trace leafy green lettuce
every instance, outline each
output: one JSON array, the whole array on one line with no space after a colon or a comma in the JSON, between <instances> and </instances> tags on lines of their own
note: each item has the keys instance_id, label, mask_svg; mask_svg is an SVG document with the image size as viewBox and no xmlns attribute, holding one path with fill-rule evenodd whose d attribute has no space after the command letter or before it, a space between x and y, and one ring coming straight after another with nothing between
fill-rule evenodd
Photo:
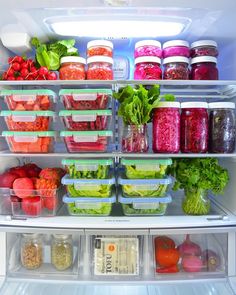
<instances>
[{"instance_id":1,"label":"leafy green lettuce","mask_svg":"<svg viewBox=\"0 0 236 295\"><path fill-rule=\"evenodd\" d=\"M152 189L149 189L147 183L147 187L146 190L142 184L142 188L138 188L140 187L137 185L122 185L123 192L125 196L132 197L162 197L165 195L168 185L163 184L155 185L156 186Z\"/></svg>"},{"instance_id":2,"label":"leafy green lettuce","mask_svg":"<svg viewBox=\"0 0 236 295\"><path fill-rule=\"evenodd\" d=\"M165 214L166 209L168 204L164 203L160 203L158 208L154 209L135 209L132 204L122 204L123 210L125 215L161 215Z\"/></svg>"},{"instance_id":3,"label":"leafy green lettuce","mask_svg":"<svg viewBox=\"0 0 236 295\"><path fill-rule=\"evenodd\" d=\"M112 208L112 204L108 203L101 203L101 207L98 209L83 209L77 208L75 203L71 203L69 204L68 205L68 209L70 214L73 215L97 215L106 216L110 214Z\"/></svg>"},{"instance_id":4,"label":"leafy green lettuce","mask_svg":"<svg viewBox=\"0 0 236 295\"><path fill-rule=\"evenodd\" d=\"M97 188L93 190L92 189L88 189L88 186L86 185L82 186L82 184L79 189L75 189L74 185L67 185L67 190L69 193L71 197L87 197L106 198L110 197L111 193L111 189L112 185L99 185L99 186L98 190Z\"/></svg>"},{"instance_id":5,"label":"leafy green lettuce","mask_svg":"<svg viewBox=\"0 0 236 295\"><path fill-rule=\"evenodd\" d=\"M159 165L159 170L145 171L147 170L138 170L136 167L136 165L126 165L126 177L130 179L155 179L155 178L159 179L165 177L166 172L167 168L167 165Z\"/></svg>"},{"instance_id":6,"label":"leafy green lettuce","mask_svg":"<svg viewBox=\"0 0 236 295\"><path fill-rule=\"evenodd\" d=\"M95 171L77 171L75 166L73 165L69 165L68 168L70 176L73 179L104 179L108 177L109 167L110 166L98 165L98 169Z\"/></svg>"}]
</instances>

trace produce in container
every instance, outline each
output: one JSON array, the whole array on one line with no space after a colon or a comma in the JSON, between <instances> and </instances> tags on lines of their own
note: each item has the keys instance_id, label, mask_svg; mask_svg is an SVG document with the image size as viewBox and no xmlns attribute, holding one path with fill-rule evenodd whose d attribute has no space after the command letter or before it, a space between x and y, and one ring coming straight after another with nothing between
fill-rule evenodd
<instances>
[{"instance_id":1,"label":"produce in container","mask_svg":"<svg viewBox=\"0 0 236 295\"><path fill-rule=\"evenodd\" d=\"M178 246L178 251L179 249L180 254L182 257L186 255L201 256L202 253L201 248L198 244L195 243L190 240L190 236L188 233L184 242Z\"/></svg>"},{"instance_id":2,"label":"produce in container","mask_svg":"<svg viewBox=\"0 0 236 295\"><path fill-rule=\"evenodd\" d=\"M112 57L113 55L113 44L111 41L103 40L94 40L87 43L87 55L88 57L95 56L105 56Z\"/></svg>"},{"instance_id":3,"label":"produce in container","mask_svg":"<svg viewBox=\"0 0 236 295\"><path fill-rule=\"evenodd\" d=\"M198 272L202 271L203 265L203 263L200 257L192 255L186 255L182 258L181 265L182 267L185 272Z\"/></svg>"},{"instance_id":4,"label":"produce in container","mask_svg":"<svg viewBox=\"0 0 236 295\"><path fill-rule=\"evenodd\" d=\"M148 56L152 56L162 58L161 42L154 40L143 40L138 42L135 45L135 49L134 56L135 58L139 57Z\"/></svg>"}]
</instances>

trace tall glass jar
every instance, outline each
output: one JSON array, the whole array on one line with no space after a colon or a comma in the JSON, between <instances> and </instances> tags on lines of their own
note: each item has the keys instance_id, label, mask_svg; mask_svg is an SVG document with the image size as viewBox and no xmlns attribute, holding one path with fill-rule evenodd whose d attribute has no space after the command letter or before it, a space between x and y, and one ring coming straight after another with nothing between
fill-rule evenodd
<instances>
[{"instance_id":1,"label":"tall glass jar","mask_svg":"<svg viewBox=\"0 0 236 295\"><path fill-rule=\"evenodd\" d=\"M87 55L88 57L95 56L105 56L112 57L113 55L113 44L111 41L103 40L94 40L87 43Z\"/></svg>"},{"instance_id":2,"label":"tall glass jar","mask_svg":"<svg viewBox=\"0 0 236 295\"><path fill-rule=\"evenodd\" d=\"M171 40L173 41L168 41L163 44L163 58L165 58L177 56L182 56L188 58L190 55L189 43L187 41L183 40Z\"/></svg>"},{"instance_id":3,"label":"tall glass jar","mask_svg":"<svg viewBox=\"0 0 236 295\"><path fill-rule=\"evenodd\" d=\"M186 153L206 153L208 150L208 114L207 110L208 108L208 104L204 102L186 102L181 104L182 113L181 114L181 152Z\"/></svg>"},{"instance_id":4,"label":"tall glass jar","mask_svg":"<svg viewBox=\"0 0 236 295\"><path fill-rule=\"evenodd\" d=\"M163 79L168 80L188 80L189 78L189 68L188 70L189 63L189 59L185 57L180 56L177 56L173 57L169 57L164 59L163 62L164 68L164 72Z\"/></svg>"},{"instance_id":5,"label":"tall glass jar","mask_svg":"<svg viewBox=\"0 0 236 295\"><path fill-rule=\"evenodd\" d=\"M88 68L87 71L87 79L90 80L112 80L113 78L113 70L112 68L113 64L113 60L111 57L103 56L92 56L87 59Z\"/></svg>"},{"instance_id":6,"label":"tall glass jar","mask_svg":"<svg viewBox=\"0 0 236 295\"><path fill-rule=\"evenodd\" d=\"M160 67L161 61L161 59L157 57L150 56L147 56L143 57L139 57L135 59L135 64L134 79L137 80L158 80L162 79L162 71Z\"/></svg>"},{"instance_id":7,"label":"tall glass jar","mask_svg":"<svg viewBox=\"0 0 236 295\"><path fill-rule=\"evenodd\" d=\"M236 127L235 112L235 103L231 102L216 102L214 103L209 103L209 151L213 153L233 153L235 149L235 131Z\"/></svg>"},{"instance_id":8,"label":"tall glass jar","mask_svg":"<svg viewBox=\"0 0 236 295\"><path fill-rule=\"evenodd\" d=\"M178 153L180 149L180 102L160 102L158 106L153 113L153 152L158 153Z\"/></svg>"},{"instance_id":9,"label":"tall glass jar","mask_svg":"<svg viewBox=\"0 0 236 295\"><path fill-rule=\"evenodd\" d=\"M215 41L211 40L200 40L195 42L194 41L191 45L191 49L190 52L191 58L202 56L208 56L217 57L218 55L217 43Z\"/></svg>"},{"instance_id":10,"label":"tall glass jar","mask_svg":"<svg viewBox=\"0 0 236 295\"><path fill-rule=\"evenodd\" d=\"M73 244L72 237L71 235L61 234L56 234L52 236L51 253L51 261L54 267L58 270L62 271L67 269L72 266L73 260Z\"/></svg>"},{"instance_id":11,"label":"tall glass jar","mask_svg":"<svg viewBox=\"0 0 236 295\"><path fill-rule=\"evenodd\" d=\"M143 40L138 42L135 45L135 49L134 56L135 58L147 56L152 56L162 58L161 42L154 40Z\"/></svg>"},{"instance_id":12,"label":"tall glass jar","mask_svg":"<svg viewBox=\"0 0 236 295\"><path fill-rule=\"evenodd\" d=\"M43 261L43 243L42 236L39 234L22 234L21 239L21 262L23 266L27 269L31 270L39 268L42 265Z\"/></svg>"},{"instance_id":13,"label":"tall glass jar","mask_svg":"<svg viewBox=\"0 0 236 295\"><path fill-rule=\"evenodd\" d=\"M60 62L61 64L59 71L59 76L61 80L85 80L86 76L85 69L86 60L84 58L75 56L69 56L67 57L63 57Z\"/></svg>"},{"instance_id":14,"label":"tall glass jar","mask_svg":"<svg viewBox=\"0 0 236 295\"><path fill-rule=\"evenodd\" d=\"M191 189L186 189L184 190L185 196L182 203L182 208L185 213L189 215L205 215L209 213L210 209L210 201L208 197L208 193L207 190L202 189L198 188L193 188Z\"/></svg>"},{"instance_id":15,"label":"tall glass jar","mask_svg":"<svg viewBox=\"0 0 236 295\"><path fill-rule=\"evenodd\" d=\"M148 134L147 125L145 124L143 125L132 125L124 126L122 140L122 151L125 152L136 153L147 152L149 147L148 144Z\"/></svg>"},{"instance_id":16,"label":"tall glass jar","mask_svg":"<svg viewBox=\"0 0 236 295\"><path fill-rule=\"evenodd\" d=\"M216 64L217 64L217 60L215 57L207 56L200 56L202 57L198 57L192 58L191 63L191 67L192 65L190 76L192 81L193 80L218 80L218 70Z\"/></svg>"}]
</instances>

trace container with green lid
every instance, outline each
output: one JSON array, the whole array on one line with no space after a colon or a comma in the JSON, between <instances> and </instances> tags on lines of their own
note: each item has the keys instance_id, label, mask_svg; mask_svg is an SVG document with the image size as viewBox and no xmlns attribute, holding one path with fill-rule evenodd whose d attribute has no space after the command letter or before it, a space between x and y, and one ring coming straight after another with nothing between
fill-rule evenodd
<instances>
[{"instance_id":1,"label":"container with green lid","mask_svg":"<svg viewBox=\"0 0 236 295\"><path fill-rule=\"evenodd\" d=\"M125 169L125 176L130 179L161 179L165 177L166 175L166 171L168 166L172 164L172 160L170 159L121 159L121 164Z\"/></svg>"},{"instance_id":2,"label":"container with green lid","mask_svg":"<svg viewBox=\"0 0 236 295\"><path fill-rule=\"evenodd\" d=\"M112 96L112 90L110 89L62 89L59 93L61 100L64 104L65 108L68 110L93 110L106 109L110 103Z\"/></svg>"}]
</instances>

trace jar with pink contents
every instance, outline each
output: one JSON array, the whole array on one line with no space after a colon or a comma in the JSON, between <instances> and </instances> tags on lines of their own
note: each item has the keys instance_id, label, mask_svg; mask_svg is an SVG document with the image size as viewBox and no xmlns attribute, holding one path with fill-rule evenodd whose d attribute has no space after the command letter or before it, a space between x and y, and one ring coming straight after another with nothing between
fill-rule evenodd
<instances>
[{"instance_id":1,"label":"jar with pink contents","mask_svg":"<svg viewBox=\"0 0 236 295\"><path fill-rule=\"evenodd\" d=\"M159 41L153 40L143 40L141 41L140 41L135 44L135 48L134 57L136 58L146 56L155 56L161 58L162 56L161 44Z\"/></svg>"},{"instance_id":2,"label":"jar with pink contents","mask_svg":"<svg viewBox=\"0 0 236 295\"><path fill-rule=\"evenodd\" d=\"M139 57L135 59L135 64L134 79L137 80L160 80L162 77L162 71L160 67L161 61L161 59L157 57L150 56L147 56L143 57Z\"/></svg>"},{"instance_id":3,"label":"jar with pink contents","mask_svg":"<svg viewBox=\"0 0 236 295\"><path fill-rule=\"evenodd\" d=\"M215 41L211 40L198 40L200 41L193 42L191 45L191 47L190 54L192 58L202 56L208 56L217 57L218 55L217 43Z\"/></svg>"},{"instance_id":4,"label":"jar with pink contents","mask_svg":"<svg viewBox=\"0 0 236 295\"><path fill-rule=\"evenodd\" d=\"M191 60L192 69L190 74L191 80L218 80L218 70L216 66L217 62L217 60L215 57L207 56L202 56L200 57L196 57Z\"/></svg>"},{"instance_id":5,"label":"jar with pink contents","mask_svg":"<svg viewBox=\"0 0 236 295\"><path fill-rule=\"evenodd\" d=\"M187 57L187 59L190 55L190 51L189 44L187 41L181 40L174 40L166 42L163 45L163 58L171 57L176 56L180 56Z\"/></svg>"}]
</instances>

